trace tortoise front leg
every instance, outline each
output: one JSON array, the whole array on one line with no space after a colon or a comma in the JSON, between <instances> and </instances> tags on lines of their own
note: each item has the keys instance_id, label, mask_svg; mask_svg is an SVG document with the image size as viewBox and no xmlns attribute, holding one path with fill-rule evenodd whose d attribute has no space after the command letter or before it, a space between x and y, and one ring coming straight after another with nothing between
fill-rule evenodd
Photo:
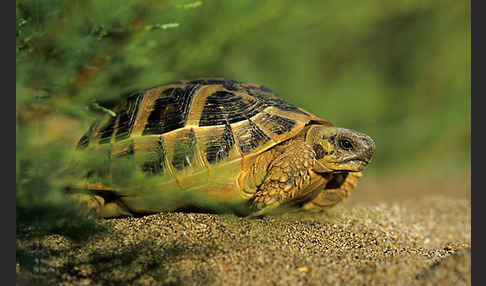
<instances>
[{"instance_id":1,"label":"tortoise front leg","mask_svg":"<svg viewBox=\"0 0 486 286\"><path fill-rule=\"evenodd\" d=\"M352 189L356 187L359 179L363 174L360 172L350 172L346 174L335 174L333 179L328 182L323 190L312 200L303 205L302 207L307 210L319 210L327 208L333 206L349 197L351 193Z\"/></svg>"},{"instance_id":2,"label":"tortoise front leg","mask_svg":"<svg viewBox=\"0 0 486 286\"><path fill-rule=\"evenodd\" d=\"M267 175L262 183L258 188L255 194L250 200L250 204L255 208L260 210L250 216L260 216L271 211L283 203L298 199L306 195L307 192L304 192L311 181L310 176L310 171L315 163L315 154L311 147L303 142L298 141L291 145L281 154L276 157L270 164L267 170Z\"/></svg>"}]
</instances>

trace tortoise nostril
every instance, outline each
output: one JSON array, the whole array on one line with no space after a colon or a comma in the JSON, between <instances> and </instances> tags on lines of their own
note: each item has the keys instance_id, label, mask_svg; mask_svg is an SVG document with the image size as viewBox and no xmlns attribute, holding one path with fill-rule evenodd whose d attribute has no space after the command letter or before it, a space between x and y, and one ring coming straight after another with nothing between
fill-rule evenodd
<instances>
[{"instance_id":1,"label":"tortoise nostril","mask_svg":"<svg viewBox=\"0 0 486 286\"><path fill-rule=\"evenodd\" d=\"M366 146L366 149L369 149L374 150L375 145L373 140L370 137L366 136L367 137L362 137L362 141L364 146Z\"/></svg>"},{"instance_id":2,"label":"tortoise nostril","mask_svg":"<svg viewBox=\"0 0 486 286\"><path fill-rule=\"evenodd\" d=\"M365 157L368 161L371 160L372 157L374 153L375 145L373 140L368 136L364 136L360 138L364 148L363 151L363 157Z\"/></svg>"}]
</instances>

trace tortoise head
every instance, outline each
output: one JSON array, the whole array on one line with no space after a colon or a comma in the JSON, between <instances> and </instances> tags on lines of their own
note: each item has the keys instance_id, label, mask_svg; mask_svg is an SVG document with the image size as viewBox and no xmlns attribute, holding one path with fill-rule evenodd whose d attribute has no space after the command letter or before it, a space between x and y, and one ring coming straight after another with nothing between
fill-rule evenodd
<instances>
[{"instance_id":1,"label":"tortoise head","mask_svg":"<svg viewBox=\"0 0 486 286\"><path fill-rule=\"evenodd\" d=\"M339 171L360 171L364 169L371 160L375 146L374 141L367 135L353 130L319 125L312 125L309 129L306 135L306 142L315 150L317 162L313 169L314 171L319 173Z\"/></svg>"}]
</instances>

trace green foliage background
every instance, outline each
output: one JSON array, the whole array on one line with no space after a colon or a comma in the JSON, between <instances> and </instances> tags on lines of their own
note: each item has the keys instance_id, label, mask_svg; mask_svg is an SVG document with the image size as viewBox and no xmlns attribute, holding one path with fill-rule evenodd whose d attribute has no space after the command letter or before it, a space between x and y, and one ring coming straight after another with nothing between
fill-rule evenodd
<instances>
[{"instance_id":1,"label":"green foliage background","mask_svg":"<svg viewBox=\"0 0 486 286\"><path fill-rule=\"evenodd\" d=\"M470 163L470 35L469 2L448 0L366 1L317 0L301 1L159 1L17 0L16 74L17 140L17 221L47 216L44 207L66 210L55 195L74 175L62 175L64 167L75 156L86 164L92 161L72 152L73 145L94 119L104 113L93 107L94 101L107 107L129 91L161 84L176 80L216 76L263 84L290 102L332 121L336 125L365 132L376 140L376 156L366 172L379 175L391 172L436 173L443 177L452 172L464 173ZM32 216L33 205L38 205L38 216Z\"/></svg>"}]
</instances>

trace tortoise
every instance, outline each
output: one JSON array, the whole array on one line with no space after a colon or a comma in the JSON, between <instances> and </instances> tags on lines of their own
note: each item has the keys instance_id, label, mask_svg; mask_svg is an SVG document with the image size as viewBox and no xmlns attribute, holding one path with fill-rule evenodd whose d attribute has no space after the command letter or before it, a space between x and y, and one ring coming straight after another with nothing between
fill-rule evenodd
<instances>
[{"instance_id":1,"label":"tortoise","mask_svg":"<svg viewBox=\"0 0 486 286\"><path fill-rule=\"evenodd\" d=\"M93 172L86 176L82 186L76 188L88 191L71 193L84 201L90 201L100 217L110 217L141 215L182 208L198 203L179 198L168 203L166 193L197 194L218 204L243 204L249 206L252 215L263 215L281 205L295 205L306 210L321 210L335 205L349 196L372 157L375 146L374 141L367 135L353 130L336 127L329 121L288 103L265 86L220 78L204 78L174 82L132 93L120 104L112 109L117 116L106 115L102 120L95 122L77 144L77 149L83 152L99 152L109 160L107 169L93 176ZM144 178L156 183L149 188L142 188L135 184L117 185L116 177L124 179L126 172L114 176L118 165L129 165Z\"/></svg>"}]
</instances>

